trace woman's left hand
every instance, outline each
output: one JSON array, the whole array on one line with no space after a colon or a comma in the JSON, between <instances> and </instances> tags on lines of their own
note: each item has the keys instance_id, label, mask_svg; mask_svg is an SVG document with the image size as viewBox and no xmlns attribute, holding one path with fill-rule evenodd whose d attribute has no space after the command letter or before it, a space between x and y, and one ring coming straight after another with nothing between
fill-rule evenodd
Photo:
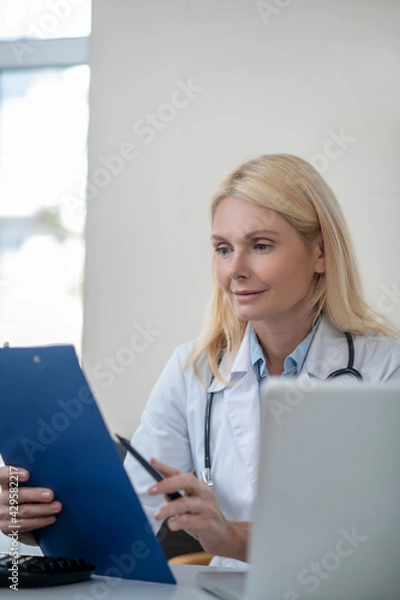
<instances>
[{"instance_id":1,"label":"woman's left hand","mask_svg":"<svg viewBox=\"0 0 400 600\"><path fill-rule=\"evenodd\" d=\"M215 494L207 485L192 474L182 472L177 469L170 467L155 459L151 459L151 463L166 479L150 487L148 491L149 495L166 494L181 491L185 492L183 497L172 501L168 500L159 510L155 517L159 522L168 519L168 526L171 531L183 529L198 541L206 552L223 556L231 556L233 538L234 534L234 523L225 519L217 503Z\"/></svg>"}]
</instances>

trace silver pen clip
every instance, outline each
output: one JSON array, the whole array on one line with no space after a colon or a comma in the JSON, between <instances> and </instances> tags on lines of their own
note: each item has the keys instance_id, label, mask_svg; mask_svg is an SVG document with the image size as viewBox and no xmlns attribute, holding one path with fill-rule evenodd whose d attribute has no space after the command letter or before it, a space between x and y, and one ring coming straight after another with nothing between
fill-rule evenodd
<instances>
[{"instance_id":1,"label":"silver pen clip","mask_svg":"<svg viewBox=\"0 0 400 600\"><path fill-rule=\"evenodd\" d=\"M202 478L203 480L212 491L214 487L213 481L211 477L210 469L209 468L205 468L205 469L201 471Z\"/></svg>"}]
</instances>

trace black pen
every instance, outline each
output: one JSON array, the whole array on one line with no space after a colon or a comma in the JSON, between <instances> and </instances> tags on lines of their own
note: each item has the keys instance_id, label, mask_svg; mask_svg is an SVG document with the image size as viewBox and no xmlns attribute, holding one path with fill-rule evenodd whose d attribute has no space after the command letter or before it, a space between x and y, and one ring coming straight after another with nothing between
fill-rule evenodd
<instances>
[{"instance_id":1,"label":"black pen","mask_svg":"<svg viewBox=\"0 0 400 600\"><path fill-rule=\"evenodd\" d=\"M135 449L132 446L128 440L117 434L115 434L119 441L129 453L137 459L137 460L144 468L155 480L159 482L165 479L164 478L163 475L156 469ZM170 500L174 500L182 497L182 495L178 492L166 494L166 495Z\"/></svg>"}]
</instances>

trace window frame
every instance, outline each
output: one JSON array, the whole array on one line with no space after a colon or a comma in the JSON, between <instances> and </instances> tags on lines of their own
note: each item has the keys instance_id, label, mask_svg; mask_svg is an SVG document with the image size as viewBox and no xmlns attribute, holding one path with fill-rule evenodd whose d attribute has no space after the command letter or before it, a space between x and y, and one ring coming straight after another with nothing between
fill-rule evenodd
<instances>
[{"instance_id":1,"label":"window frame","mask_svg":"<svg viewBox=\"0 0 400 600\"><path fill-rule=\"evenodd\" d=\"M0 71L5 70L27 69L34 68L49 68L75 66L85 64L89 64L89 36L85 37L46 39L23 38L17 39L0 41Z\"/></svg>"},{"instance_id":2,"label":"window frame","mask_svg":"<svg viewBox=\"0 0 400 600\"><path fill-rule=\"evenodd\" d=\"M5 39L0 39L0 100L2 95L2 89L1 76L3 72L39 69L64 68L86 65L90 68L89 57L89 48L90 34L84 37L44 39L22 37L9 40ZM80 324L76 348L80 356L82 348L82 324ZM81 315L83 319L83 292L80 299L81 307ZM0 285L7 285L7 281L2 279L0 271Z\"/></svg>"}]
</instances>

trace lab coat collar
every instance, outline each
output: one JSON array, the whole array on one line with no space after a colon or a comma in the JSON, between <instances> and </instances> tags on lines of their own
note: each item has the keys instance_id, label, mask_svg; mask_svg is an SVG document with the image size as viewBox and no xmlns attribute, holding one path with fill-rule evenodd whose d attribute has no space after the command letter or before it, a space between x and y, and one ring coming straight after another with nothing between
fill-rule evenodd
<instances>
[{"instance_id":1,"label":"lab coat collar","mask_svg":"<svg viewBox=\"0 0 400 600\"><path fill-rule=\"evenodd\" d=\"M251 369L250 358L250 344L251 324L250 321L247 325L243 339L232 365L232 360L231 355L224 355L220 367L220 371L224 379L229 382L230 386L235 384ZM208 390L208 392L215 392L220 391L227 387L224 383L215 378Z\"/></svg>"},{"instance_id":2,"label":"lab coat collar","mask_svg":"<svg viewBox=\"0 0 400 600\"><path fill-rule=\"evenodd\" d=\"M343 332L337 328L323 315L299 376L302 378L315 378L325 380L329 374L338 369L346 366L347 362L347 342ZM220 367L221 374L225 380L229 382L230 386L234 385L251 369L250 352L250 343L251 325L250 321L247 325L241 345L232 365L231 364L231 355L224 355ZM215 378L207 392L216 392L225 389L227 386L216 378Z\"/></svg>"},{"instance_id":3,"label":"lab coat collar","mask_svg":"<svg viewBox=\"0 0 400 600\"><path fill-rule=\"evenodd\" d=\"M324 381L331 373L347 366L348 350L347 341L343 331L340 330L336 327L323 315L320 323L299 376L303 378L305 377L316 378Z\"/></svg>"}]
</instances>

